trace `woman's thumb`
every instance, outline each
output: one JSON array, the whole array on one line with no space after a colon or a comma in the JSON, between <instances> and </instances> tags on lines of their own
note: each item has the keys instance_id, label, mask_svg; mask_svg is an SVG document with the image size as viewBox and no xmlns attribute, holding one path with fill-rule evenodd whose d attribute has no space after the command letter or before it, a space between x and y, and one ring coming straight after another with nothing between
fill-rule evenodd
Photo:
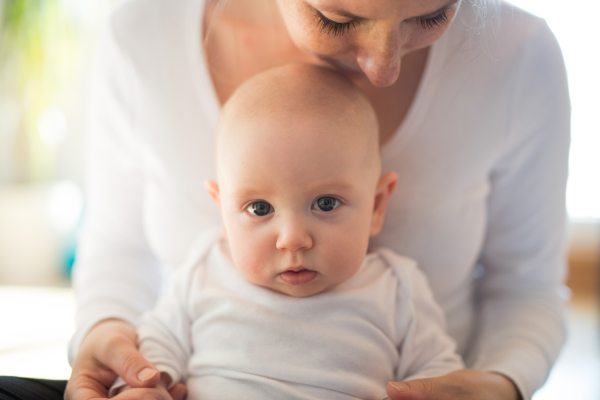
<instances>
[{"instance_id":1,"label":"woman's thumb","mask_svg":"<svg viewBox=\"0 0 600 400\"><path fill-rule=\"evenodd\" d=\"M140 354L136 346L132 343L126 341L115 345L111 346L106 355L105 364L117 374L121 377L132 387L142 388L145 387L154 387L158 382L160 378L160 372Z\"/></svg>"},{"instance_id":2,"label":"woman's thumb","mask_svg":"<svg viewBox=\"0 0 600 400\"><path fill-rule=\"evenodd\" d=\"M434 393L434 382L431 380L426 378L424 379L419 379L403 382L388 382L386 389L388 395L391 400L422 400L429 399Z\"/></svg>"}]
</instances>

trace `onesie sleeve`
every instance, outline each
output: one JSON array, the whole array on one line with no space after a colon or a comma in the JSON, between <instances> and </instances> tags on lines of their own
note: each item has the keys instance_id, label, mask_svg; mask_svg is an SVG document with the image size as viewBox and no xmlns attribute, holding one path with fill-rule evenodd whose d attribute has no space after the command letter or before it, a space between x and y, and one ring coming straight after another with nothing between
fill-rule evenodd
<instances>
[{"instance_id":1,"label":"onesie sleeve","mask_svg":"<svg viewBox=\"0 0 600 400\"><path fill-rule=\"evenodd\" d=\"M417 267L414 260L399 256L389 250L383 250L383 254L388 263L394 267L398 281L397 308L396 312L397 324L397 339L399 355L399 361L396 372L396 380L403 381L444 375L453 371L464 368L464 363L456 351L456 342L446 333L446 324L444 312L434 299L432 292L425 276Z\"/></svg>"},{"instance_id":2,"label":"onesie sleeve","mask_svg":"<svg viewBox=\"0 0 600 400\"><path fill-rule=\"evenodd\" d=\"M205 281L205 261L209 252L221 237L220 230L215 229L199 235L194 242L184 262L173 275L167 291L158 299L154 308L141 316L137 325L138 343L140 353L162 373L168 374L171 379L169 390L178 382L185 382L188 376L187 367L189 359L193 352L193 346L191 334L192 324L195 317L193 309L202 302L197 295L201 290ZM115 396L120 390L130 388L122 378L118 377L109 390L109 397Z\"/></svg>"},{"instance_id":3,"label":"onesie sleeve","mask_svg":"<svg viewBox=\"0 0 600 400\"><path fill-rule=\"evenodd\" d=\"M192 321L190 307L195 300L191 297L191 286L200 288L202 278L199 271L202 261L198 258L199 252L193 249L188 260L173 276L168 289L157 301L155 307L141 316L137 325L138 345L140 353L162 373L168 374L171 379L169 389L179 382L184 382L187 378L187 366L189 358L192 353L191 328ZM113 384L109 391L109 397L113 397L121 390L130 388L120 376Z\"/></svg>"},{"instance_id":4,"label":"onesie sleeve","mask_svg":"<svg viewBox=\"0 0 600 400\"><path fill-rule=\"evenodd\" d=\"M565 229L566 217L565 196L569 142L570 110L565 68L558 44L544 21L542 19L522 50L520 69L514 83L508 142L502 157L495 167L491 177L492 186L488 202L488 226L479 261L484 271L477 288L477 321L473 347L466 360L469 367L501 373L513 380L526 400L544 383L565 339L565 309L567 293L563 286L565 271Z\"/></svg>"},{"instance_id":5,"label":"onesie sleeve","mask_svg":"<svg viewBox=\"0 0 600 400\"><path fill-rule=\"evenodd\" d=\"M76 331L69 345L69 360L72 362L87 331L100 321L109 318L117 318L133 323L141 313L152 306L161 288L161 266L151 251L145 235L142 217L144 189L145 182L143 168L142 145L135 133L136 79L131 63L122 47L120 38L124 23L117 10L100 40L91 70L87 116L88 124L88 162L86 175L86 207L84 224L80 238L73 280L77 304L76 319Z\"/></svg>"},{"instance_id":6,"label":"onesie sleeve","mask_svg":"<svg viewBox=\"0 0 600 400\"><path fill-rule=\"evenodd\" d=\"M175 384L183 381L187 378L186 373L188 360L192 350L192 346L190 334L191 324L189 305L189 287L191 282L196 283L194 269L184 268L176 274L169 292L164 296L160 297L154 309L144 314L139 323L137 329L140 353L163 373L167 373L172 379L171 387Z\"/></svg>"}]
</instances>

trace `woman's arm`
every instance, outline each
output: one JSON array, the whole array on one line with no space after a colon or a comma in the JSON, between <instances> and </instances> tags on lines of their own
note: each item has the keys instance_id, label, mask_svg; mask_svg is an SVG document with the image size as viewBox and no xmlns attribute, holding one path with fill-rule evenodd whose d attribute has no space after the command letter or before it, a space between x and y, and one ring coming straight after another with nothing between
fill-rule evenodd
<instances>
[{"instance_id":1,"label":"woman's arm","mask_svg":"<svg viewBox=\"0 0 600 400\"><path fill-rule=\"evenodd\" d=\"M120 25L118 9L100 40L91 73L89 90L88 125L88 160L86 182L86 213L73 276L78 308L76 316L77 331L70 345L70 359L72 360L88 330L100 321L109 318L118 318L133 323L139 314L153 305L161 285L159 264L149 248L145 236L142 218L144 183L142 144L135 131L136 109L136 76L119 39Z\"/></svg>"},{"instance_id":2,"label":"woman's arm","mask_svg":"<svg viewBox=\"0 0 600 400\"><path fill-rule=\"evenodd\" d=\"M546 24L541 20L523 50L520 72L515 82L508 145L491 178L492 188L488 204L488 229L479 261L485 272L478 286L479 305L476 339L467 363L475 368L501 373L511 378L519 388L524 399L529 399L545 381L565 339L566 290L563 286L566 268L566 214L565 195L567 178L570 122L570 107L565 68L559 46Z\"/></svg>"},{"instance_id":3,"label":"woman's arm","mask_svg":"<svg viewBox=\"0 0 600 400\"><path fill-rule=\"evenodd\" d=\"M541 19L521 51L519 73L515 79L507 145L490 178L492 188L488 202L488 227L479 262L486 271L478 283L477 297L478 311L477 327L471 351L466 360L468 365L479 370L463 370L438 378L416 381L409 385L410 390L402 393L388 385L390 397L395 400L414 399L516 399L519 394L523 400L528 400L544 382L563 344L565 335L565 300L563 284L565 272L565 227L566 217L565 200L570 122L570 108L565 68L558 44L545 23Z\"/></svg>"},{"instance_id":4,"label":"woman's arm","mask_svg":"<svg viewBox=\"0 0 600 400\"><path fill-rule=\"evenodd\" d=\"M64 397L74 400L107 396L107 388L119 374L133 387L154 386L159 378L156 369L137 352L136 333L131 325L141 313L153 305L161 286L160 265L150 250L145 237L142 216L144 190L143 147L135 132L136 114L136 77L123 45L122 33L124 26L122 7L113 14L108 28L102 37L95 57L90 81L88 119L89 149L87 179L87 209L74 274L74 285L77 299L76 332L70 343L69 358L74 368Z\"/></svg>"}]
</instances>

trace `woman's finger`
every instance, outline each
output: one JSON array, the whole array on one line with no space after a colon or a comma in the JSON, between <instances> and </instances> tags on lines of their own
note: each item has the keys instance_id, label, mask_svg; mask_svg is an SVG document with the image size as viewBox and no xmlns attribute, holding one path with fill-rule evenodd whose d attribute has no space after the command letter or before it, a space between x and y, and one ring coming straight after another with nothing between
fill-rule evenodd
<instances>
[{"instance_id":1,"label":"woman's finger","mask_svg":"<svg viewBox=\"0 0 600 400\"><path fill-rule=\"evenodd\" d=\"M72 374L65 391L65 400L89 400L95 398L107 398L108 390L119 374L131 387L154 387L158 382L160 375L156 369L137 352L137 338L134 328L126 322L118 320L106 320L101 322L89 331L82 344L73 364Z\"/></svg>"},{"instance_id":2,"label":"woman's finger","mask_svg":"<svg viewBox=\"0 0 600 400\"><path fill-rule=\"evenodd\" d=\"M120 393L111 399L118 400L174 400L166 389L162 387L158 387L156 388L132 388L124 391Z\"/></svg>"},{"instance_id":3,"label":"woman's finger","mask_svg":"<svg viewBox=\"0 0 600 400\"><path fill-rule=\"evenodd\" d=\"M471 399L470 395L465 397L465 393L457 386L449 387L445 383L443 379L435 378L425 378L403 382L389 382L386 388L388 395L391 400L436 400L457 399L466 400Z\"/></svg>"},{"instance_id":4,"label":"woman's finger","mask_svg":"<svg viewBox=\"0 0 600 400\"><path fill-rule=\"evenodd\" d=\"M187 389L184 385L179 383L179 384L174 385L169 392L173 400L185 400L187 397Z\"/></svg>"},{"instance_id":5,"label":"woman's finger","mask_svg":"<svg viewBox=\"0 0 600 400\"><path fill-rule=\"evenodd\" d=\"M517 400L521 397L513 382L506 377L499 374L471 369L463 369L440 377L419 379L402 382L389 382L386 388L388 396L392 400L478 400L482 399L497 400Z\"/></svg>"},{"instance_id":6,"label":"woman's finger","mask_svg":"<svg viewBox=\"0 0 600 400\"><path fill-rule=\"evenodd\" d=\"M111 336L108 340L104 340L101 345L95 348L94 357L108 369L114 371L117 375L121 377L132 387L142 388L145 387L154 387L158 382L160 378L160 372L140 354L137 348L137 336L131 327L124 322L118 321L114 321L114 325L105 327L110 329ZM124 325L127 329L122 329Z\"/></svg>"},{"instance_id":7,"label":"woman's finger","mask_svg":"<svg viewBox=\"0 0 600 400\"><path fill-rule=\"evenodd\" d=\"M108 391L107 387L117 378L116 374L97 364L88 351L87 355L83 353L78 354L74 362L71 376L67 384L65 391L65 400L87 400L100 397L106 399Z\"/></svg>"}]
</instances>

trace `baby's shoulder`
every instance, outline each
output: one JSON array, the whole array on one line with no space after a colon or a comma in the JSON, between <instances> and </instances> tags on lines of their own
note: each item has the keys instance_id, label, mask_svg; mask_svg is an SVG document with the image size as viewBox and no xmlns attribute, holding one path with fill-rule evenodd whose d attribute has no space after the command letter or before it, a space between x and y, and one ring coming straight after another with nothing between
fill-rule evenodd
<instances>
[{"instance_id":1,"label":"baby's shoulder","mask_svg":"<svg viewBox=\"0 0 600 400\"><path fill-rule=\"evenodd\" d=\"M365 260L367 264L380 264L382 268L388 269L398 278L404 278L408 277L418 269L417 261L415 259L399 254L388 248L381 247L375 249L368 254Z\"/></svg>"},{"instance_id":2,"label":"baby's shoulder","mask_svg":"<svg viewBox=\"0 0 600 400\"><path fill-rule=\"evenodd\" d=\"M172 280L177 280L187 282L188 284L195 280L199 279L206 274L208 268L211 262L211 253L220 252L220 244L223 239L222 229L214 229L200 233L193 241L184 260L180 265L176 266L172 276Z\"/></svg>"},{"instance_id":3,"label":"baby's shoulder","mask_svg":"<svg viewBox=\"0 0 600 400\"><path fill-rule=\"evenodd\" d=\"M366 256L369 263L375 263L380 264L381 268L385 268L395 281L394 283L397 285L398 297L403 298L413 297L413 295L424 287L429 288L428 279L423 271L419 268L416 260L407 256L399 254L388 248L376 248Z\"/></svg>"}]
</instances>

